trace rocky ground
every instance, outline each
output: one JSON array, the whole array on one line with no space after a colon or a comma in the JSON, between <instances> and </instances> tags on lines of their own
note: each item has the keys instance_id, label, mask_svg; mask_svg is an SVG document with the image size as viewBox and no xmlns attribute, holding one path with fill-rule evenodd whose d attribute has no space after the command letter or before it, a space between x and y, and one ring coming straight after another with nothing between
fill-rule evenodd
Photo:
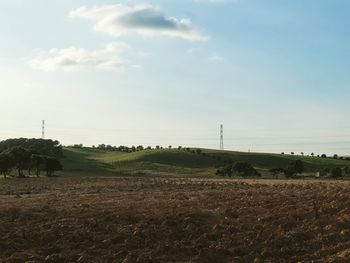
<instances>
[{"instance_id":1,"label":"rocky ground","mask_svg":"<svg viewBox=\"0 0 350 263\"><path fill-rule=\"evenodd\" d=\"M256 181L165 178L95 177L74 177L0 180L0 262L18 263L27 262L170 262L345 262L350 262L350 182L286 181Z\"/></svg>"}]
</instances>

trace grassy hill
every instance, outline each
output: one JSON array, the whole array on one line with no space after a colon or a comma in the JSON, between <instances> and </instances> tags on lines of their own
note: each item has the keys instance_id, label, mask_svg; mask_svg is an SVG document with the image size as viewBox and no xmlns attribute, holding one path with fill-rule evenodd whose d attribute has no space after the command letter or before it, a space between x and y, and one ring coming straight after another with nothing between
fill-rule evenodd
<instances>
[{"instance_id":1,"label":"grassy hill","mask_svg":"<svg viewBox=\"0 0 350 263\"><path fill-rule=\"evenodd\" d=\"M314 172L326 168L350 166L350 162L345 160L340 160L329 158L308 157L287 155L262 153L250 153L204 149L200 154L175 149L153 150L147 150L129 153L117 152L112 152L89 148L65 148L64 153L65 157L62 162L66 171L109 172L135 174L139 173L152 174L194 175L203 176L209 176L215 174L217 164L221 163L225 160L231 160L234 162L247 162L251 164L262 172L266 171L274 167L286 167L291 161L300 159L304 162L307 172Z\"/></svg>"}]
</instances>

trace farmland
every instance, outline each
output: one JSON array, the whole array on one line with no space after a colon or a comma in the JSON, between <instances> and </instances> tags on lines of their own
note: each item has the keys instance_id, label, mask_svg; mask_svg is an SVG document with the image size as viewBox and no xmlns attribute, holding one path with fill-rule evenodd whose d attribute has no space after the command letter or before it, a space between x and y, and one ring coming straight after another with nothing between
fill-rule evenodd
<instances>
[{"instance_id":1,"label":"farmland","mask_svg":"<svg viewBox=\"0 0 350 263\"><path fill-rule=\"evenodd\" d=\"M350 184L346 181L284 180L237 180L166 177L92 176L74 173L55 178L34 178L2 180L0 188L0 262L181 262L350 262Z\"/></svg>"},{"instance_id":2,"label":"farmland","mask_svg":"<svg viewBox=\"0 0 350 263\"><path fill-rule=\"evenodd\" d=\"M199 149L156 149L131 152L111 151L89 148L64 148L62 160L64 170L51 177L42 176L37 177L29 173L23 177L0 178L0 261L5 263L40 262L56 263L65 262L105 262L109 263L162 262L350 262L350 180L314 179L314 173L326 168L347 167L350 161L340 159L257 153L248 153ZM262 173L261 180L254 176L249 179L219 177L214 174L219 164L227 162L248 162ZM269 169L276 167L284 167L295 160L302 160L306 168L302 178L270 180Z\"/></svg>"}]
</instances>

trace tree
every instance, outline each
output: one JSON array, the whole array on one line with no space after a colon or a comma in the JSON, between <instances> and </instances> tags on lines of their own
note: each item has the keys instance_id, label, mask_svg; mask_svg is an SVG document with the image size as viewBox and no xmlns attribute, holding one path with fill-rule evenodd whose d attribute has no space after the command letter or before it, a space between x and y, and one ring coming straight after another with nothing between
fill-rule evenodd
<instances>
[{"instance_id":1,"label":"tree","mask_svg":"<svg viewBox=\"0 0 350 263\"><path fill-rule=\"evenodd\" d=\"M346 175L350 174L350 167L348 166L347 166L343 168L344 174Z\"/></svg>"},{"instance_id":2,"label":"tree","mask_svg":"<svg viewBox=\"0 0 350 263\"><path fill-rule=\"evenodd\" d=\"M292 152L291 151L291 155L294 155L296 153Z\"/></svg>"},{"instance_id":3,"label":"tree","mask_svg":"<svg viewBox=\"0 0 350 263\"><path fill-rule=\"evenodd\" d=\"M233 165L233 171L236 172L244 177L249 176L258 175L258 173L256 169L254 169L252 165L248 163L244 162L238 162Z\"/></svg>"},{"instance_id":4,"label":"tree","mask_svg":"<svg viewBox=\"0 0 350 263\"><path fill-rule=\"evenodd\" d=\"M322 158L327 158L327 155L326 154L322 154L321 157Z\"/></svg>"},{"instance_id":5,"label":"tree","mask_svg":"<svg viewBox=\"0 0 350 263\"><path fill-rule=\"evenodd\" d=\"M18 175L18 177L24 177L23 169L24 171L24 169L29 167L30 163L31 152L24 148L17 146L19 147L15 147L7 151L8 154L12 156L14 168L16 168Z\"/></svg>"},{"instance_id":6,"label":"tree","mask_svg":"<svg viewBox=\"0 0 350 263\"><path fill-rule=\"evenodd\" d=\"M8 151L9 150L15 147L20 147L24 148L33 153L59 158L63 156L63 152L62 147L59 142L60 141L55 140L37 139L18 138L16 139L11 139L5 140L0 142L0 152Z\"/></svg>"},{"instance_id":7,"label":"tree","mask_svg":"<svg viewBox=\"0 0 350 263\"><path fill-rule=\"evenodd\" d=\"M298 160L291 162L284 171L285 176L288 178L294 177L297 174L301 174L304 170L304 165L302 161L301 160Z\"/></svg>"},{"instance_id":8,"label":"tree","mask_svg":"<svg viewBox=\"0 0 350 263\"><path fill-rule=\"evenodd\" d=\"M305 169L304 166L303 162L300 160L296 160L294 163L294 171L299 174L303 173L304 169Z\"/></svg>"},{"instance_id":9,"label":"tree","mask_svg":"<svg viewBox=\"0 0 350 263\"><path fill-rule=\"evenodd\" d=\"M6 178L8 174L9 174L12 169L13 165L13 160L10 154L6 153L1 153L0 156L0 174L3 174L5 178Z\"/></svg>"},{"instance_id":10,"label":"tree","mask_svg":"<svg viewBox=\"0 0 350 263\"><path fill-rule=\"evenodd\" d=\"M98 147L99 149L104 150L106 149L106 145L104 144L99 144Z\"/></svg>"},{"instance_id":11,"label":"tree","mask_svg":"<svg viewBox=\"0 0 350 263\"><path fill-rule=\"evenodd\" d=\"M324 176L328 176L331 171L331 169L329 168L324 168L322 172Z\"/></svg>"},{"instance_id":12,"label":"tree","mask_svg":"<svg viewBox=\"0 0 350 263\"><path fill-rule=\"evenodd\" d=\"M314 153L312 151L311 156L314 157Z\"/></svg>"},{"instance_id":13,"label":"tree","mask_svg":"<svg viewBox=\"0 0 350 263\"><path fill-rule=\"evenodd\" d=\"M284 172L284 174L286 178L290 178L294 177L295 174L293 170L285 169Z\"/></svg>"},{"instance_id":14,"label":"tree","mask_svg":"<svg viewBox=\"0 0 350 263\"><path fill-rule=\"evenodd\" d=\"M41 172L41 171L45 170L46 166L46 159L49 157L41 155L33 154L31 157L31 165L33 169L34 167L35 174L38 178L40 176Z\"/></svg>"},{"instance_id":15,"label":"tree","mask_svg":"<svg viewBox=\"0 0 350 263\"><path fill-rule=\"evenodd\" d=\"M216 175L223 176L227 176L232 177L233 175L233 168L232 164L230 164L218 169L216 173Z\"/></svg>"},{"instance_id":16,"label":"tree","mask_svg":"<svg viewBox=\"0 0 350 263\"><path fill-rule=\"evenodd\" d=\"M202 150L198 148L197 150L196 148L196 153L199 154L203 153L202 152Z\"/></svg>"},{"instance_id":17,"label":"tree","mask_svg":"<svg viewBox=\"0 0 350 263\"><path fill-rule=\"evenodd\" d=\"M342 169L338 167L334 168L331 170L331 175L333 178L337 178L342 177L343 173L342 175Z\"/></svg>"},{"instance_id":18,"label":"tree","mask_svg":"<svg viewBox=\"0 0 350 263\"><path fill-rule=\"evenodd\" d=\"M145 148L141 145L140 145L136 147L136 150L139 151L143 151L144 149Z\"/></svg>"},{"instance_id":19,"label":"tree","mask_svg":"<svg viewBox=\"0 0 350 263\"><path fill-rule=\"evenodd\" d=\"M340 157L336 154L334 154L333 157L334 159L338 159Z\"/></svg>"},{"instance_id":20,"label":"tree","mask_svg":"<svg viewBox=\"0 0 350 263\"><path fill-rule=\"evenodd\" d=\"M48 177L49 175L49 177L53 175L55 171L59 171L63 170L63 168L59 160L55 158L51 157L47 157L45 161L45 170Z\"/></svg>"}]
</instances>

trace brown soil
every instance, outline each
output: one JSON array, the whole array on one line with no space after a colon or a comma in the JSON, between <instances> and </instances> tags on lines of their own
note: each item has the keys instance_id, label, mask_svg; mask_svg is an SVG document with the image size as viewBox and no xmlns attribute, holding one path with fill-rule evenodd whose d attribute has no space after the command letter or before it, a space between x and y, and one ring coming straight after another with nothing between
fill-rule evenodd
<instances>
[{"instance_id":1,"label":"brown soil","mask_svg":"<svg viewBox=\"0 0 350 263\"><path fill-rule=\"evenodd\" d=\"M109 177L91 178L76 177L48 178L39 179L0 180L0 262L20 263L27 262L185 262L350 262L350 183L344 182L291 181L256 181L147 178Z\"/></svg>"}]
</instances>

